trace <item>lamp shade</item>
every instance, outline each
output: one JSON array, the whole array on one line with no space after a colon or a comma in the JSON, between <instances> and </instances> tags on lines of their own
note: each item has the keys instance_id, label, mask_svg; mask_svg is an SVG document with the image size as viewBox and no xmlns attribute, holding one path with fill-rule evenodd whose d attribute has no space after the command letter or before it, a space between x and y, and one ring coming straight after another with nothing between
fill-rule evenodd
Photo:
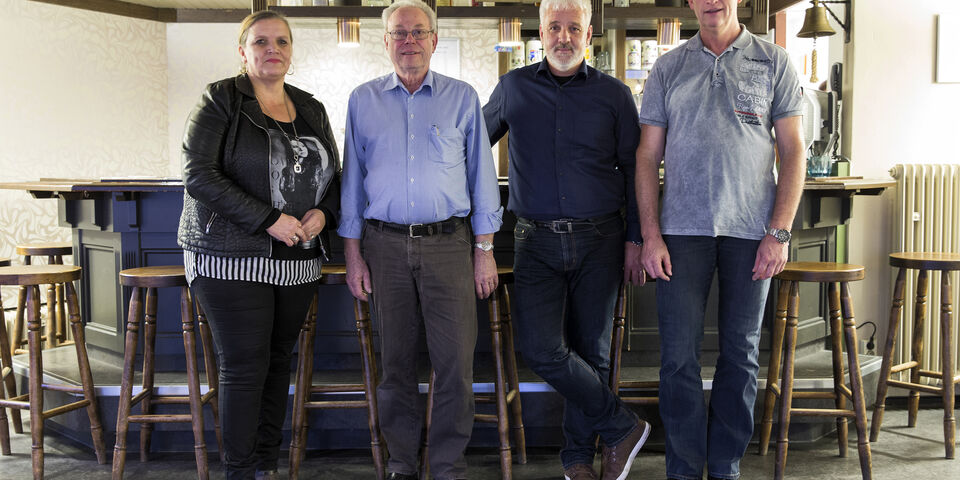
<instances>
[{"instance_id":1,"label":"lamp shade","mask_svg":"<svg viewBox=\"0 0 960 480\"><path fill-rule=\"evenodd\" d=\"M518 18L502 18L499 20L498 37L498 46L507 47L523 47L523 42L521 39L521 20Z\"/></svg>"},{"instance_id":2,"label":"lamp shade","mask_svg":"<svg viewBox=\"0 0 960 480\"><path fill-rule=\"evenodd\" d=\"M359 47L360 41L359 37L360 23L359 18L341 18L343 17L337 19L338 47L351 48Z\"/></svg>"}]
</instances>

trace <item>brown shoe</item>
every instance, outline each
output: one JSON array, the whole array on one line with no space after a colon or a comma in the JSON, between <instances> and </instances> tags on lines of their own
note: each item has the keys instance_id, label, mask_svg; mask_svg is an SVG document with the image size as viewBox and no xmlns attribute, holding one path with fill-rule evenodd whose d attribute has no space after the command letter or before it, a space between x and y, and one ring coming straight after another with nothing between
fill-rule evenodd
<instances>
[{"instance_id":1,"label":"brown shoe","mask_svg":"<svg viewBox=\"0 0 960 480\"><path fill-rule=\"evenodd\" d=\"M619 443L612 447L604 446L602 453L602 467L603 475L602 480L625 480L627 477L634 459L647 439L651 430L650 424L643 420L639 420L636 428L625 438Z\"/></svg>"},{"instance_id":2,"label":"brown shoe","mask_svg":"<svg viewBox=\"0 0 960 480\"><path fill-rule=\"evenodd\" d=\"M597 480L598 477L592 466L585 464L575 464L564 470L564 480Z\"/></svg>"}]
</instances>

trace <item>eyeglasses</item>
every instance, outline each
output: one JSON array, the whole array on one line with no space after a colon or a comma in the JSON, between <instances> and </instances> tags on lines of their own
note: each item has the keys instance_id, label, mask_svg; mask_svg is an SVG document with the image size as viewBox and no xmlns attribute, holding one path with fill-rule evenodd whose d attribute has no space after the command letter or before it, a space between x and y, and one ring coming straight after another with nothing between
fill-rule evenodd
<instances>
[{"instance_id":1,"label":"eyeglasses","mask_svg":"<svg viewBox=\"0 0 960 480\"><path fill-rule=\"evenodd\" d=\"M411 31L399 30L386 32L393 40L398 41L404 40L409 36L407 35L412 35L414 39L419 40L423 40L429 37L430 34L435 32L432 30L415 29Z\"/></svg>"}]
</instances>

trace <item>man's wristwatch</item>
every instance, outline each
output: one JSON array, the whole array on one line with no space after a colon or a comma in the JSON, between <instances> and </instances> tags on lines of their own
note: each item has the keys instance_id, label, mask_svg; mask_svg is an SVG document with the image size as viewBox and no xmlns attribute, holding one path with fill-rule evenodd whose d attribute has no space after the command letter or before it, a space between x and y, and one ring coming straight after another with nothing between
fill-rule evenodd
<instances>
[{"instance_id":1,"label":"man's wristwatch","mask_svg":"<svg viewBox=\"0 0 960 480\"><path fill-rule=\"evenodd\" d=\"M479 249L485 252L489 252L493 250L494 246L492 242L490 241L481 241L483 242L478 242L474 243L474 247Z\"/></svg>"},{"instance_id":2,"label":"man's wristwatch","mask_svg":"<svg viewBox=\"0 0 960 480\"><path fill-rule=\"evenodd\" d=\"M791 232L785 229L774 228L772 227L767 230L767 234L774 237L780 244L785 244L789 242L792 237Z\"/></svg>"}]
</instances>

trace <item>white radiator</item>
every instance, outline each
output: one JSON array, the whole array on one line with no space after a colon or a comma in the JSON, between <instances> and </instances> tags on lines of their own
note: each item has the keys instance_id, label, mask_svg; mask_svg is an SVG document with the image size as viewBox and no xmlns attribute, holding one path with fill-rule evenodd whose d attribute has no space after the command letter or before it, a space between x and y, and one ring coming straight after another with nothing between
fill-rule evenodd
<instances>
[{"instance_id":1,"label":"white radiator","mask_svg":"<svg viewBox=\"0 0 960 480\"><path fill-rule=\"evenodd\" d=\"M893 250L898 251L960 253L960 164L898 164L889 171L897 182L895 216L893 226ZM930 272L928 279L927 312L924 327L924 345L920 369L941 370L941 354L939 346L940 324L941 272ZM897 342L894 364L910 361L917 274L916 270L907 276L903 311ZM955 312L960 304L960 284L955 271L950 279ZM954 312L952 329L955 335L959 332L958 323L959 316ZM960 371L960 361L955 353L955 371ZM953 343L956 349L958 342L955 338Z\"/></svg>"}]
</instances>

